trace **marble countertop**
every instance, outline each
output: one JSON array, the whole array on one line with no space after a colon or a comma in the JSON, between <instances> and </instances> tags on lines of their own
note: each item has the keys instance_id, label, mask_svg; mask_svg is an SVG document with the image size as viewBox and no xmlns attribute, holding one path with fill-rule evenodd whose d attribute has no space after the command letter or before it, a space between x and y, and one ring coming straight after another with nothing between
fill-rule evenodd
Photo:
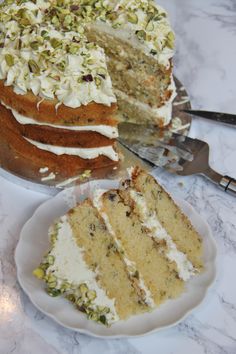
<instances>
[{"instance_id":1,"label":"marble countertop","mask_svg":"<svg viewBox=\"0 0 236 354\"><path fill-rule=\"evenodd\" d=\"M236 199L226 194L201 176L183 177L175 177L158 168L155 172L161 182L174 193L190 202L199 213L208 221L218 246L217 266L218 270L216 282L201 305L181 323L171 328L141 338L114 340L102 340L93 338L65 329L48 318L35 308L20 288L16 278L16 270L14 260L14 252L21 228L34 211L48 196L22 188L0 177L0 223L1 227L0 240L0 354L14 353L27 354L83 353L124 354L153 353L170 354L174 353L209 354L236 353L236 290L234 270L236 269ZM185 85L191 98L192 107L197 108L236 113L236 0L159 0L160 4L166 7L170 14L177 38L177 52L175 58L175 74ZM218 172L236 177L236 130L222 125L209 122L194 117L190 134L208 142L210 146L210 163Z\"/></svg>"}]
</instances>

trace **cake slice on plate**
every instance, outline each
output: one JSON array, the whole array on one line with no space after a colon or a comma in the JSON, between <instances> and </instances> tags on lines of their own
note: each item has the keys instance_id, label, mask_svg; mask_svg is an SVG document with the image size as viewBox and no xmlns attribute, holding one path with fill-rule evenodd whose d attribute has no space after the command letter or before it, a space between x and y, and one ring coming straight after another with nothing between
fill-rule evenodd
<instances>
[{"instance_id":1,"label":"cake slice on plate","mask_svg":"<svg viewBox=\"0 0 236 354\"><path fill-rule=\"evenodd\" d=\"M38 277L46 282L48 294L52 296L63 295L75 304L78 309L86 313L89 318L101 323L109 325L117 321L126 319L132 315L152 310L168 299L175 298L184 291L186 282L193 276L201 272L203 268L202 257L202 241L200 236L166 191L158 184L154 178L138 167L131 170L129 179L123 182L120 189L106 191L100 190L95 191L92 199L87 199L72 209L64 216L54 223L50 230L51 246L50 250L34 273Z\"/></svg>"}]
</instances>

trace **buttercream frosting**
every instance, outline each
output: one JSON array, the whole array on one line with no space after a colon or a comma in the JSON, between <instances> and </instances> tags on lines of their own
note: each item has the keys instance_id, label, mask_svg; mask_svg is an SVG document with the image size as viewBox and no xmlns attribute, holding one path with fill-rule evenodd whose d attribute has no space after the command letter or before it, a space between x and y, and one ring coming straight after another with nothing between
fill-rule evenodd
<instances>
[{"instance_id":1,"label":"buttercream frosting","mask_svg":"<svg viewBox=\"0 0 236 354\"><path fill-rule=\"evenodd\" d=\"M182 252L178 250L176 245L173 241L171 237L166 230L161 224L155 212L150 215L144 196L140 193L132 189L130 191L130 196L136 204L137 209L138 208L143 225L150 230L149 236L156 238L159 240L165 240L167 245L168 251L167 249L166 255L169 260L175 262L177 267L178 273L180 278L186 281L193 275L195 274L195 270L191 262L188 260L186 255Z\"/></svg>"},{"instance_id":2,"label":"buttercream frosting","mask_svg":"<svg viewBox=\"0 0 236 354\"><path fill-rule=\"evenodd\" d=\"M24 137L25 141L26 140L33 145L42 150L44 150L52 153L58 155L63 155L63 154L76 156L80 157L84 159L94 159L100 156L101 155L105 156L114 161L118 161L119 160L119 156L118 155L115 151L112 146L99 147L95 148L83 148L67 147L44 144L34 140Z\"/></svg>"}]
</instances>

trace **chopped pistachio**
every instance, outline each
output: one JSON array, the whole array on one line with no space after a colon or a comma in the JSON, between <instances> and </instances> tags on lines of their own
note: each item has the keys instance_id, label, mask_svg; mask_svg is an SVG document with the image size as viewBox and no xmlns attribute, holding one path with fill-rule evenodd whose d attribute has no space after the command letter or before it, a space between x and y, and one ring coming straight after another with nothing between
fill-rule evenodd
<instances>
[{"instance_id":1,"label":"chopped pistachio","mask_svg":"<svg viewBox=\"0 0 236 354\"><path fill-rule=\"evenodd\" d=\"M47 288L47 291L48 295L52 296L53 297L59 296L61 293L59 289L53 289Z\"/></svg>"},{"instance_id":2,"label":"chopped pistachio","mask_svg":"<svg viewBox=\"0 0 236 354\"><path fill-rule=\"evenodd\" d=\"M95 77L95 83L98 88L101 84L101 78L97 77Z\"/></svg>"},{"instance_id":3,"label":"chopped pistachio","mask_svg":"<svg viewBox=\"0 0 236 354\"><path fill-rule=\"evenodd\" d=\"M154 29L154 25L152 20L150 21L149 21L146 27L146 30L149 31L153 31Z\"/></svg>"},{"instance_id":4,"label":"chopped pistachio","mask_svg":"<svg viewBox=\"0 0 236 354\"><path fill-rule=\"evenodd\" d=\"M145 40L146 38L146 32L143 30L139 30L135 32L138 38L141 39Z\"/></svg>"},{"instance_id":5,"label":"chopped pistachio","mask_svg":"<svg viewBox=\"0 0 236 354\"><path fill-rule=\"evenodd\" d=\"M105 325L107 324L107 321L105 316L103 315L102 314L99 318L99 322L100 322Z\"/></svg>"},{"instance_id":6,"label":"chopped pistachio","mask_svg":"<svg viewBox=\"0 0 236 354\"><path fill-rule=\"evenodd\" d=\"M55 282L57 279L54 275L50 274L48 276L48 282Z\"/></svg>"},{"instance_id":7,"label":"chopped pistachio","mask_svg":"<svg viewBox=\"0 0 236 354\"><path fill-rule=\"evenodd\" d=\"M40 70L40 69L38 65L34 60L30 59L28 62L28 64L30 71L36 74L39 74Z\"/></svg>"},{"instance_id":8,"label":"chopped pistachio","mask_svg":"<svg viewBox=\"0 0 236 354\"><path fill-rule=\"evenodd\" d=\"M80 284L79 289L81 293L82 294L86 294L86 293L88 290L88 288L86 284L85 283L81 283L83 284Z\"/></svg>"},{"instance_id":9,"label":"chopped pistachio","mask_svg":"<svg viewBox=\"0 0 236 354\"><path fill-rule=\"evenodd\" d=\"M170 48L171 49L172 49L174 48L174 44L175 36L173 32L172 31L168 33L166 42L166 46Z\"/></svg>"},{"instance_id":10,"label":"chopped pistachio","mask_svg":"<svg viewBox=\"0 0 236 354\"><path fill-rule=\"evenodd\" d=\"M34 41L30 43L30 47L34 50L37 50L39 47L39 43L36 41Z\"/></svg>"},{"instance_id":11,"label":"chopped pistachio","mask_svg":"<svg viewBox=\"0 0 236 354\"><path fill-rule=\"evenodd\" d=\"M55 49L61 47L62 42L56 38L52 38L50 42L53 48Z\"/></svg>"},{"instance_id":12,"label":"chopped pistachio","mask_svg":"<svg viewBox=\"0 0 236 354\"><path fill-rule=\"evenodd\" d=\"M69 14L65 16L63 24L66 25L66 26L71 24L72 20L71 14L70 16Z\"/></svg>"},{"instance_id":13,"label":"chopped pistachio","mask_svg":"<svg viewBox=\"0 0 236 354\"><path fill-rule=\"evenodd\" d=\"M76 300L74 294L68 294L66 297L68 300L74 303Z\"/></svg>"},{"instance_id":14,"label":"chopped pistachio","mask_svg":"<svg viewBox=\"0 0 236 354\"><path fill-rule=\"evenodd\" d=\"M130 23L132 23L137 24L138 22L138 16L134 13L131 12L127 14L127 18Z\"/></svg>"},{"instance_id":15,"label":"chopped pistachio","mask_svg":"<svg viewBox=\"0 0 236 354\"><path fill-rule=\"evenodd\" d=\"M55 258L54 256L50 255L47 257L47 261L49 264L50 265L54 264Z\"/></svg>"},{"instance_id":16,"label":"chopped pistachio","mask_svg":"<svg viewBox=\"0 0 236 354\"><path fill-rule=\"evenodd\" d=\"M45 274L44 270L41 268L40 267L36 268L33 272L33 275L37 277L39 279L43 279Z\"/></svg>"},{"instance_id":17,"label":"chopped pistachio","mask_svg":"<svg viewBox=\"0 0 236 354\"><path fill-rule=\"evenodd\" d=\"M48 287L51 288L55 288L57 286L57 282L56 281L54 282L48 282Z\"/></svg>"},{"instance_id":18,"label":"chopped pistachio","mask_svg":"<svg viewBox=\"0 0 236 354\"><path fill-rule=\"evenodd\" d=\"M5 60L8 66L10 66L10 67L14 65L14 57L10 54L6 54L5 56Z\"/></svg>"},{"instance_id":19,"label":"chopped pistachio","mask_svg":"<svg viewBox=\"0 0 236 354\"><path fill-rule=\"evenodd\" d=\"M87 298L90 300L94 300L95 299L97 295L96 296L96 291L92 290L89 290L86 294Z\"/></svg>"},{"instance_id":20,"label":"chopped pistachio","mask_svg":"<svg viewBox=\"0 0 236 354\"><path fill-rule=\"evenodd\" d=\"M71 286L70 285L68 282L64 282L61 286L61 291L64 292L70 289Z\"/></svg>"}]
</instances>

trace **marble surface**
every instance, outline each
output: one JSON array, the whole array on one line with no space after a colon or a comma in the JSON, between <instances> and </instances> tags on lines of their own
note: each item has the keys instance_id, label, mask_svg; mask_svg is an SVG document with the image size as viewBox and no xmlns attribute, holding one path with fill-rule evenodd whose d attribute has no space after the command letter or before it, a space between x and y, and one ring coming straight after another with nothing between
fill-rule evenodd
<instances>
[{"instance_id":1,"label":"marble surface","mask_svg":"<svg viewBox=\"0 0 236 354\"><path fill-rule=\"evenodd\" d=\"M182 322L172 328L142 338L115 340L103 340L91 338L63 328L49 319L34 307L19 287L16 278L16 271L14 261L14 252L21 228L39 204L46 200L48 196L19 187L0 177L0 223L1 227L0 240L0 354L15 353L24 354L89 353L118 354L154 353L169 354L175 353L208 354L236 353L236 288L234 271L236 267L236 199L227 195L201 176L177 177L158 169L155 172L159 179L169 190L190 202L208 222L212 230L218 246L218 257L217 261L218 271L216 283L207 296L203 304ZM193 107L236 113L236 86L235 82L236 72L236 0L161 0L158 2L169 10L177 38L177 51L175 59L175 74L185 85L190 95ZM211 150L210 157L211 164L218 172L236 177L236 130L197 118L193 122L190 134L208 142Z\"/></svg>"}]
</instances>

